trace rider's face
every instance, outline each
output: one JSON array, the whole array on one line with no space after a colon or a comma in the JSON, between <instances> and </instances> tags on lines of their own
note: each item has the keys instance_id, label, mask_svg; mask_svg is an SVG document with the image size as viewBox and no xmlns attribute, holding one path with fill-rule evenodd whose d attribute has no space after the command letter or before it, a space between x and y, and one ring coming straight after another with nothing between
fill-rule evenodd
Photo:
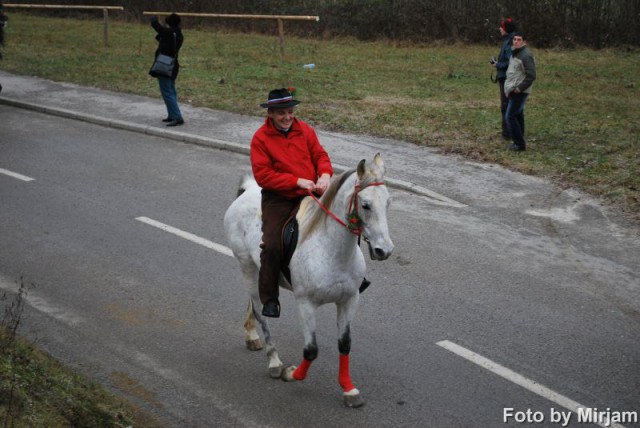
<instances>
[{"instance_id":1,"label":"rider's face","mask_svg":"<svg viewBox=\"0 0 640 428\"><path fill-rule=\"evenodd\" d=\"M294 107L283 109L272 108L274 109L268 109L268 116L273 122L275 126L279 129L286 130L290 128L294 118Z\"/></svg>"}]
</instances>

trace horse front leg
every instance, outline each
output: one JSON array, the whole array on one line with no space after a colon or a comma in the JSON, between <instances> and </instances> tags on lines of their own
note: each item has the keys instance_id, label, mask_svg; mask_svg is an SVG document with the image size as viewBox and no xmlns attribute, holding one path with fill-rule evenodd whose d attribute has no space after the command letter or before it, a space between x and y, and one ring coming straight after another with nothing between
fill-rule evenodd
<instances>
[{"instance_id":1,"label":"horse front leg","mask_svg":"<svg viewBox=\"0 0 640 428\"><path fill-rule=\"evenodd\" d=\"M363 406L364 402L358 389L353 385L350 373L349 364L351 345L351 340L350 325L355 315L358 303L358 295L356 294L345 303L337 303L338 344L339 355L339 375L338 377L339 383L343 390L343 398L345 406L355 408Z\"/></svg>"},{"instance_id":2,"label":"horse front leg","mask_svg":"<svg viewBox=\"0 0 640 428\"><path fill-rule=\"evenodd\" d=\"M304 380L313 361L317 358L318 352L318 348L316 340L316 315L315 317L316 306L308 302L298 302L299 311L301 316L302 322L304 340L303 359L301 363L298 367L292 366L285 369L282 378L286 381L299 381Z\"/></svg>"}]
</instances>

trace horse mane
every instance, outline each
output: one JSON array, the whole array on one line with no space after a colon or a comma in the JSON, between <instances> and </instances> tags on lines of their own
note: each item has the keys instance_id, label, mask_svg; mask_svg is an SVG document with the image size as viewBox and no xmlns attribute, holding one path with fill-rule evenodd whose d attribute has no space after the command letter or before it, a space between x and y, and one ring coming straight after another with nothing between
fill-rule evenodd
<instances>
[{"instance_id":1,"label":"horse mane","mask_svg":"<svg viewBox=\"0 0 640 428\"><path fill-rule=\"evenodd\" d=\"M299 243L303 241L316 229L322 220L326 220L327 216L323 209L316 203L311 203L309 207L304 214L301 220ZM329 209L333 203L339 190L350 175L351 176L355 171L355 168L342 173L337 179L332 181L330 185L320 199L323 205Z\"/></svg>"}]
</instances>

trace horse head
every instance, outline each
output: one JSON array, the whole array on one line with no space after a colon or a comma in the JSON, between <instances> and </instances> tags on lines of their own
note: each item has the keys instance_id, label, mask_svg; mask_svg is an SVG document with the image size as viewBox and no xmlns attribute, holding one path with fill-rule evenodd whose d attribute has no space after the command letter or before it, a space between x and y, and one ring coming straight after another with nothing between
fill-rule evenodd
<instances>
[{"instance_id":1,"label":"horse head","mask_svg":"<svg viewBox=\"0 0 640 428\"><path fill-rule=\"evenodd\" d=\"M372 163L368 163L363 158L359 163L356 170L358 182L356 186L355 203L356 215L360 223L361 234L368 246L371 260L385 260L392 254L394 246L389 234L387 219L387 213L391 200L386 186L384 182L385 167L380 153L376 154Z\"/></svg>"}]
</instances>

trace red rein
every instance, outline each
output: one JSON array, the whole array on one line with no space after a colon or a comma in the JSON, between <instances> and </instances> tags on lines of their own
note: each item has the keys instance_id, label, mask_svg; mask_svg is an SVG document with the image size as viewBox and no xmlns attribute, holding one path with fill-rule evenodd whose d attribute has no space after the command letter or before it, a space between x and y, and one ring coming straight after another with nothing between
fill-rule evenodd
<instances>
[{"instance_id":1,"label":"red rein","mask_svg":"<svg viewBox=\"0 0 640 428\"><path fill-rule=\"evenodd\" d=\"M351 196L348 211L348 219L349 225L341 220L325 206L322 203L309 189L308 191L309 195L314 199L323 210L328 215L356 236L360 236L362 233L362 221L359 216L358 209L357 194L362 190L370 186L377 186L384 185L384 182L373 182L362 188L359 187L358 183L355 184L354 191Z\"/></svg>"}]
</instances>

